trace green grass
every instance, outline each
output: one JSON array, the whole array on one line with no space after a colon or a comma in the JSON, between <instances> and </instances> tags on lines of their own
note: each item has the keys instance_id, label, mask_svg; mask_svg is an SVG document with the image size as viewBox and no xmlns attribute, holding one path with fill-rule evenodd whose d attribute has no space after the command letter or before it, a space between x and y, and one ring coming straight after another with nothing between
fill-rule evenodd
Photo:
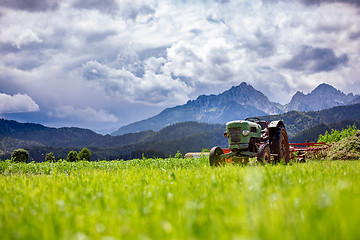
<instances>
[{"instance_id":1,"label":"green grass","mask_svg":"<svg viewBox=\"0 0 360 240\"><path fill-rule=\"evenodd\" d=\"M206 158L198 160L190 159L147 159L125 162L115 161L111 162L45 163L20 163L0 162L0 227L1 239L101 239L105 240L118 239L360 239L360 187L360 161L328 161L289 165L243 166L231 165L215 168L209 166Z\"/></svg>"}]
</instances>

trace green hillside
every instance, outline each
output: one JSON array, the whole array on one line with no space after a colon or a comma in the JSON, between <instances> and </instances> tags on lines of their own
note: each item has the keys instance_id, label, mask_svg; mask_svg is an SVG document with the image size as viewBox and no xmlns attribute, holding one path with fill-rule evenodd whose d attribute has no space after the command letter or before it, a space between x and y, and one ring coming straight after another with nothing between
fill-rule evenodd
<instances>
[{"instance_id":1,"label":"green hillside","mask_svg":"<svg viewBox=\"0 0 360 240\"><path fill-rule=\"evenodd\" d=\"M310 128L304 130L298 133L294 136L290 138L290 141L295 143L296 142L298 143L305 142L308 140L311 142L315 142L317 141L320 134L324 135L326 131L331 132L332 129L337 130L341 130L354 125L359 129L360 127L360 121L358 120L344 120L342 121L341 121L329 124L323 123L314 126Z\"/></svg>"},{"instance_id":2,"label":"green hillside","mask_svg":"<svg viewBox=\"0 0 360 240\"><path fill-rule=\"evenodd\" d=\"M291 111L283 114L266 116L260 117L263 119L268 121L272 121L282 119L284 122L289 136L292 137L303 130L308 129L314 126L322 123L329 124L346 120L360 120L360 104L355 104L353 105L341 106L319 111L303 112Z\"/></svg>"}]
</instances>

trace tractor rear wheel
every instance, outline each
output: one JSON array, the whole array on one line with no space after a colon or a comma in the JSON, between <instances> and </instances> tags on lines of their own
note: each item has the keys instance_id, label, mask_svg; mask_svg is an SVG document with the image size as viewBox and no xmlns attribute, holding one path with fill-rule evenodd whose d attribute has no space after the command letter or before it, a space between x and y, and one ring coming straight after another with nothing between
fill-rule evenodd
<instances>
[{"instance_id":1,"label":"tractor rear wheel","mask_svg":"<svg viewBox=\"0 0 360 240\"><path fill-rule=\"evenodd\" d=\"M257 153L257 161L264 164L270 163L270 147L268 143L264 144L262 144L259 148L258 152Z\"/></svg>"},{"instance_id":2,"label":"tractor rear wheel","mask_svg":"<svg viewBox=\"0 0 360 240\"><path fill-rule=\"evenodd\" d=\"M279 126L272 135L271 148L271 150L273 154L277 154L278 155L274 156L275 163L279 163L282 158L286 164L289 163L290 157L289 143L287 134L286 130L283 126Z\"/></svg>"},{"instance_id":3,"label":"tractor rear wheel","mask_svg":"<svg viewBox=\"0 0 360 240\"><path fill-rule=\"evenodd\" d=\"M223 155L223 150L219 147L213 147L210 151L209 158L210 162L210 166L219 166L223 164L225 162L224 159L221 158L222 153Z\"/></svg>"}]
</instances>

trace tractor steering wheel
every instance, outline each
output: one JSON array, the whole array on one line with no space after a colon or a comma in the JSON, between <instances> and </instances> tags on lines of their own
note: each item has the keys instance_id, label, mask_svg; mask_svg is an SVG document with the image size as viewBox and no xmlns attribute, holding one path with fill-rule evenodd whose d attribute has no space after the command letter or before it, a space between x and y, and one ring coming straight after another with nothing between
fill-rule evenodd
<instances>
[{"instance_id":1,"label":"tractor steering wheel","mask_svg":"<svg viewBox=\"0 0 360 240\"><path fill-rule=\"evenodd\" d=\"M258 122L262 121L261 120L260 118L256 117L249 117L245 119L245 121Z\"/></svg>"}]
</instances>

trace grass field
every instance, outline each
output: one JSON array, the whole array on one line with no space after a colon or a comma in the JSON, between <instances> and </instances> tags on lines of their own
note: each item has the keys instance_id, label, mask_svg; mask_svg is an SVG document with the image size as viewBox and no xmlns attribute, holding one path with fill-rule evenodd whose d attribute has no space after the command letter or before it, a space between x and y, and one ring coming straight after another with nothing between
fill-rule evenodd
<instances>
[{"instance_id":1,"label":"grass field","mask_svg":"<svg viewBox=\"0 0 360 240\"><path fill-rule=\"evenodd\" d=\"M190 159L145 159L126 162L116 161L109 162L47 163L13 164L9 162L0 162L0 227L1 239L101 239L105 240L120 239L360 239L360 161L327 161L288 165L244 166L231 165L215 168L209 166L207 158L198 160Z\"/></svg>"}]
</instances>

